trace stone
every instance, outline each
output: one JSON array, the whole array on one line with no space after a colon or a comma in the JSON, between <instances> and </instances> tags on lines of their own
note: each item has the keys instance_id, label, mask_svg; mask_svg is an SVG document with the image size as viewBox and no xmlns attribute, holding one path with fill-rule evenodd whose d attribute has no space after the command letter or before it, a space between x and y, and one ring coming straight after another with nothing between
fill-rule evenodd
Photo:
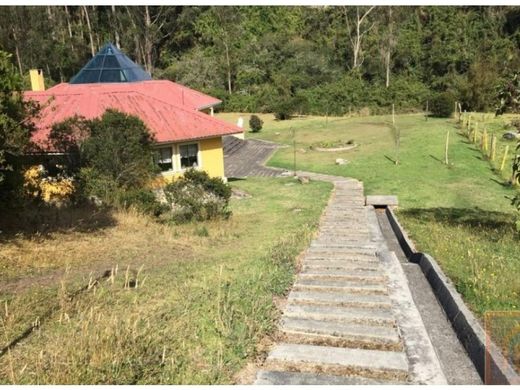
<instances>
[{"instance_id":1,"label":"stone","mask_svg":"<svg viewBox=\"0 0 520 390\"><path fill-rule=\"evenodd\" d=\"M337 158L335 161L335 164L338 165L345 165L349 162L347 161L346 160L341 158Z\"/></svg>"},{"instance_id":2,"label":"stone","mask_svg":"<svg viewBox=\"0 0 520 390\"><path fill-rule=\"evenodd\" d=\"M298 181L302 184L308 184L310 181L310 177L306 176L298 176Z\"/></svg>"},{"instance_id":3,"label":"stone","mask_svg":"<svg viewBox=\"0 0 520 390\"><path fill-rule=\"evenodd\" d=\"M366 202L365 202L367 206L397 206L398 204L398 200L397 196L393 195L370 195L366 196Z\"/></svg>"},{"instance_id":4,"label":"stone","mask_svg":"<svg viewBox=\"0 0 520 390\"><path fill-rule=\"evenodd\" d=\"M507 131L509 132L504 133L502 137L507 140L513 140L518 139L520 138L520 134L512 131Z\"/></svg>"},{"instance_id":5,"label":"stone","mask_svg":"<svg viewBox=\"0 0 520 390\"><path fill-rule=\"evenodd\" d=\"M237 199L250 198L251 196L250 194L245 191L238 189L233 187L232 190L231 198Z\"/></svg>"}]
</instances>

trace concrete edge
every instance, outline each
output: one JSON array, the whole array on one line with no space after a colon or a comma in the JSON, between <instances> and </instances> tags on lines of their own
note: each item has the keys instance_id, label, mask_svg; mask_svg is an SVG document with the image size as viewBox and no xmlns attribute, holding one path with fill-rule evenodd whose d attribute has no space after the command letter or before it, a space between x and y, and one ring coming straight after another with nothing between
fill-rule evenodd
<instances>
[{"instance_id":1,"label":"concrete edge","mask_svg":"<svg viewBox=\"0 0 520 390\"><path fill-rule=\"evenodd\" d=\"M386 212L393 230L397 237L407 257L411 262L418 263L454 329L458 337L476 368L484 383L489 384L520 384L520 377L500 351L496 344L488 339L484 330L476 318L466 305L450 280L444 273L434 258L427 254L418 252L390 208L386 208ZM486 362L489 367L486 371Z\"/></svg>"},{"instance_id":2,"label":"concrete edge","mask_svg":"<svg viewBox=\"0 0 520 390\"><path fill-rule=\"evenodd\" d=\"M400 329L403 334L403 341L406 347L406 351L409 361L414 383L425 384L446 385L447 381L442 369L440 362L425 327L421 316L416 306L411 294L406 276L394 252L385 250L378 253L378 256L385 266L389 280L389 293L391 298L394 303L393 307Z\"/></svg>"},{"instance_id":3,"label":"concrete edge","mask_svg":"<svg viewBox=\"0 0 520 390\"><path fill-rule=\"evenodd\" d=\"M419 256L413 243L409 238L407 234L398 221L396 216L392 209L386 206L385 211L393 231L397 238L406 256L411 262L418 263Z\"/></svg>"}]
</instances>

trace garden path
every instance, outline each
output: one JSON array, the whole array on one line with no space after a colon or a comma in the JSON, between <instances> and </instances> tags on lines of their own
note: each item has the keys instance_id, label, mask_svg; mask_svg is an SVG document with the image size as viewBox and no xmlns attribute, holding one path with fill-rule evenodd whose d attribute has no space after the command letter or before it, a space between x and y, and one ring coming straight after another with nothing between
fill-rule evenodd
<instances>
[{"instance_id":1,"label":"garden path","mask_svg":"<svg viewBox=\"0 0 520 390\"><path fill-rule=\"evenodd\" d=\"M275 344L256 376L256 384L368 384L389 383L446 384L446 379L411 294L406 277L395 254L389 250L381 232L374 207L366 206L362 183L356 180L305 172L296 172L312 179L332 181L335 185L335 190L321 220L319 232L306 252L302 264L281 319Z\"/></svg>"}]
</instances>

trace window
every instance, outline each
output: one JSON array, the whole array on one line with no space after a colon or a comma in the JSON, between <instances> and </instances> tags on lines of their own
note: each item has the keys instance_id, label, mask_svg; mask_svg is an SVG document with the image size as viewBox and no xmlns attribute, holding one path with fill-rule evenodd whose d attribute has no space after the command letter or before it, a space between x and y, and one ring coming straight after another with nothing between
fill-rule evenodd
<instances>
[{"instance_id":1,"label":"window","mask_svg":"<svg viewBox=\"0 0 520 390\"><path fill-rule=\"evenodd\" d=\"M179 147L181 167L183 169L185 169L199 166L198 157L198 144L188 144L186 145L180 145Z\"/></svg>"},{"instance_id":2,"label":"window","mask_svg":"<svg viewBox=\"0 0 520 390\"><path fill-rule=\"evenodd\" d=\"M158 165L163 172L173 170L172 148L170 147L163 147L165 148L161 148L157 149L157 155L156 159Z\"/></svg>"}]
</instances>

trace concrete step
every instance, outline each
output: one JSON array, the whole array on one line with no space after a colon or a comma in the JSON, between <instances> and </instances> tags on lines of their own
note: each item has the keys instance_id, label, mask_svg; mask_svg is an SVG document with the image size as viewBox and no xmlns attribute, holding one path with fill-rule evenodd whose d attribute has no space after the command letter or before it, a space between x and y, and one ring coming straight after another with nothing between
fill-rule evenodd
<instances>
[{"instance_id":1,"label":"concrete step","mask_svg":"<svg viewBox=\"0 0 520 390\"><path fill-rule=\"evenodd\" d=\"M326 255L332 255L336 254L337 255L341 254L346 255L358 255L356 254L376 256L376 250L374 249L352 248L353 247L344 248L322 247L310 247L307 251L307 253L323 256Z\"/></svg>"},{"instance_id":2,"label":"concrete step","mask_svg":"<svg viewBox=\"0 0 520 390\"><path fill-rule=\"evenodd\" d=\"M304 269L353 269L376 270L380 270L380 263L376 262L348 261L350 260L312 260L304 259L303 263Z\"/></svg>"},{"instance_id":3,"label":"concrete step","mask_svg":"<svg viewBox=\"0 0 520 390\"><path fill-rule=\"evenodd\" d=\"M326 248L327 250L331 250L336 248L340 249L363 250L372 250L375 252L378 246L369 243L365 244L345 244L338 242L335 243L331 242L322 243L324 242L319 242L316 240L311 241L311 248Z\"/></svg>"},{"instance_id":4,"label":"concrete step","mask_svg":"<svg viewBox=\"0 0 520 390\"><path fill-rule=\"evenodd\" d=\"M300 274L300 278L313 279L328 279L351 280L361 280L383 282L387 281L387 275L383 271L351 269L350 270L340 269L304 269Z\"/></svg>"},{"instance_id":5,"label":"concrete step","mask_svg":"<svg viewBox=\"0 0 520 390\"><path fill-rule=\"evenodd\" d=\"M321 306L302 304L296 304L290 303L285 307L284 316L289 317L301 318L328 321L377 325L395 325L395 321L391 309L379 308L360 308L352 307L330 306Z\"/></svg>"},{"instance_id":6,"label":"concrete step","mask_svg":"<svg viewBox=\"0 0 520 390\"><path fill-rule=\"evenodd\" d=\"M276 346L269 355L266 361L267 369L274 369L278 370L320 373L348 376L355 375L371 378L405 381L408 375L408 364L404 352L369 350L308 345L288 344L283 343Z\"/></svg>"},{"instance_id":7,"label":"concrete step","mask_svg":"<svg viewBox=\"0 0 520 390\"><path fill-rule=\"evenodd\" d=\"M357 262L365 264L380 264L379 259L375 255L353 254L347 254L335 253L322 256L306 253L304 261L323 262L334 261L338 261Z\"/></svg>"},{"instance_id":8,"label":"concrete step","mask_svg":"<svg viewBox=\"0 0 520 390\"><path fill-rule=\"evenodd\" d=\"M342 323L338 322L330 321L306 319L290 317L282 317L281 326L282 336L285 342L303 344L325 345L339 347L357 348L400 351L402 347L399 335L394 327L384 326L372 326L365 324Z\"/></svg>"},{"instance_id":9,"label":"concrete step","mask_svg":"<svg viewBox=\"0 0 520 390\"><path fill-rule=\"evenodd\" d=\"M298 279L293 286L296 291L320 291L337 292L363 294L387 294L387 288L385 284L381 283L375 283L363 281L326 280L320 279Z\"/></svg>"},{"instance_id":10,"label":"concrete step","mask_svg":"<svg viewBox=\"0 0 520 390\"><path fill-rule=\"evenodd\" d=\"M370 307L391 308L391 301L389 297L385 295L377 294L334 293L318 291L292 291L289 295L288 302L293 304L298 303L317 305L326 305L350 307Z\"/></svg>"},{"instance_id":11,"label":"concrete step","mask_svg":"<svg viewBox=\"0 0 520 390\"><path fill-rule=\"evenodd\" d=\"M370 385L393 384L399 384L399 382L391 382L355 376L346 377L342 376L326 375L309 373L278 371L268 371L261 370L257 374L255 385Z\"/></svg>"}]
</instances>

